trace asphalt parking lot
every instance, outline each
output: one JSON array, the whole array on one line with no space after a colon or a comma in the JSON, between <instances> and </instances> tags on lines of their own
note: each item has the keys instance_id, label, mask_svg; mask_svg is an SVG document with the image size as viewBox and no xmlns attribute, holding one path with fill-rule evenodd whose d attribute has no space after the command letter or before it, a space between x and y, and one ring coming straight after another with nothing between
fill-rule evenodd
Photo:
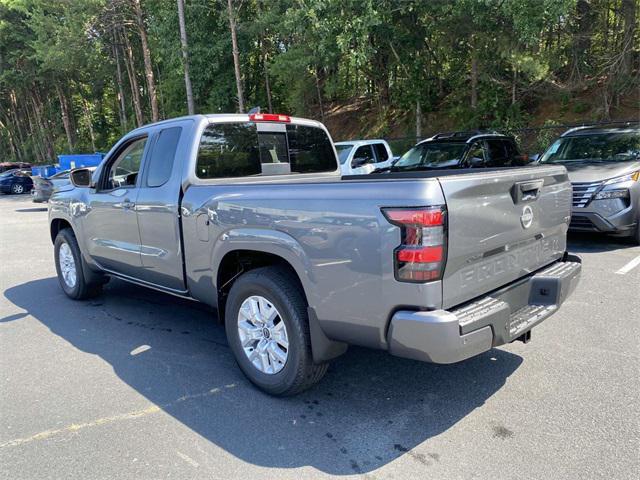
<instances>
[{"instance_id":1,"label":"asphalt parking lot","mask_svg":"<svg viewBox=\"0 0 640 480\"><path fill-rule=\"evenodd\" d=\"M45 207L30 202L29 196L0 196L1 293L0 298L0 477L4 479L214 478L312 478L330 475L390 479L424 478L445 479L585 478L637 479L640 463L640 266L628 269L640 248L619 240L597 236L570 236L570 249L584 258L582 283L560 312L534 330L531 344L513 343L454 366L436 366L392 357L384 353L354 348L333 364L321 385L297 397L274 399L253 389L236 367L221 326L215 322L215 313L200 305L113 280L99 298L75 303L64 296L56 281Z\"/></svg>"}]
</instances>

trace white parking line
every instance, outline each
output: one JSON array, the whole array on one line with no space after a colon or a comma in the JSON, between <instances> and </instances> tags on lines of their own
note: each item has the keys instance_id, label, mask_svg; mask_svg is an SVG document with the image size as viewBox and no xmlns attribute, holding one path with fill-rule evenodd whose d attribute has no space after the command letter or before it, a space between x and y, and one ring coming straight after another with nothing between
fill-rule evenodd
<instances>
[{"instance_id":1,"label":"white parking line","mask_svg":"<svg viewBox=\"0 0 640 480\"><path fill-rule=\"evenodd\" d=\"M629 272L640 264L640 255L639 255L633 259L621 268L614 273L618 274L623 275Z\"/></svg>"}]
</instances>

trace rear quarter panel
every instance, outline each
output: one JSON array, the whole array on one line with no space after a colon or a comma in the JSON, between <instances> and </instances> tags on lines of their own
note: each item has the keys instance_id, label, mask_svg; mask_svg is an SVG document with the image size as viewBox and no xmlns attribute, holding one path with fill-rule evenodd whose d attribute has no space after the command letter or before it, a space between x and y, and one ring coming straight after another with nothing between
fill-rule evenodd
<instances>
[{"instance_id":1,"label":"rear quarter panel","mask_svg":"<svg viewBox=\"0 0 640 480\"><path fill-rule=\"evenodd\" d=\"M234 250L253 249L281 255L293 266L301 280L310 306L314 308L323 329L329 337L354 344L382 348L386 346L386 325L394 310L400 307L420 309L439 308L441 301L441 282L425 284L400 283L395 280L393 266L393 249L400 244L400 233L398 228L388 223L381 214L381 207L434 205L444 203L438 181L337 181L333 179L310 183L258 183L191 186L185 193L182 208L188 286L193 296L215 306L217 267L224 254Z\"/></svg>"}]
</instances>

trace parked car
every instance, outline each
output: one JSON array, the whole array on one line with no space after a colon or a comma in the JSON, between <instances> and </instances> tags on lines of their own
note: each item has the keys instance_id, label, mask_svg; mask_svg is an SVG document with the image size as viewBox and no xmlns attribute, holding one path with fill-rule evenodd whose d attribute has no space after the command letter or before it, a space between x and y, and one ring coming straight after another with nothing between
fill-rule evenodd
<instances>
[{"instance_id":1,"label":"parked car","mask_svg":"<svg viewBox=\"0 0 640 480\"><path fill-rule=\"evenodd\" d=\"M32 166L28 163L22 162L0 162L0 173L5 172L10 170L21 169L30 170Z\"/></svg>"},{"instance_id":2,"label":"parked car","mask_svg":"<svg viewBox=\"0 0 640 480\"><path fill-rule=\"evenodd\" d=\"M7 194L9 193L14 194L21 194L30 192L33 187L33 183L31 178L28 173L30 170L14 169L0 173L0 192Z\"/></svg>"},{"instance_id":3,"label":"parked car","mask_svg":"<svg viewBox=\"0 0 640 480\"><path fill-rule=\"evenodd\" d=\"M343 175L367 174L375 170L389 166L394 159L392 151L388 143L384 140L352 140L354 141L337 142L335 145L338 155L341 171Z\"/></svg>"},{"instance_id":4,"label":"parked car","mask_svg":"<svg viewBox=\"0 0 640 480\"><path fill-rule=\"evenodd\" d=\"M54 190L70 183L69 175L72 170L64 170L46 178L35 176L32 179L34 184L32 192L32 198L34 202L39 203L48 201L51 195ZM90 171L95 170L95 167L88 167Z\"/></svg>"},{"instance_id":5,"label":"parked car","mask_svg":"<svg viewBox=\"0 0 640 480\"><path fill-rule=\"evenodd\" d=\"M514 340L529 341L531 329L556 311L576 287L581 269L580 259L566 253L566 233L570 216L571 186L563 166L537 166L524 168L402 173L342 177L332 141L324 125L315 121L270 114L194 115L148 125L128 133L114 146L96 170L78 169L71 171L72 187L55 190L49 202L50 231L59 283L68 298L81 299L97 294L109 276L215 306L225 323L229 345L241 370L251 382L272 395L294 394L320 381L330 360L342 354L350 344L386 350L393 355L437 363L454 363Z\"/></svg>"},{"instance_id":6,"label":"parked car","mask_svg":"<svg viewBox=\"0 0 640 480\"><path fill-rule=\"evenodd\" d=\"M528 157L521 153L516 141L513 137L500 134L496 132L478 131L441 133L419 143L386 168L377 170L377 172L392 171L411 171L437 169L457 169L491 167L501 167L522 166L528 164Z\"/></svg>"},{"instance_id":7,"label":"parked car","mask_svg":"<svg viewBox=\"0 0 640 480\"><path fill-rule=\"evenodd\" d=\"M582 231L594 231L630 237L640 245L640 124L622 126L600 126L575 128L566 132L550 146L538 162L544 165L562 165L567 168L573 188L571 230Z\"/></svg>"}]
</instances>

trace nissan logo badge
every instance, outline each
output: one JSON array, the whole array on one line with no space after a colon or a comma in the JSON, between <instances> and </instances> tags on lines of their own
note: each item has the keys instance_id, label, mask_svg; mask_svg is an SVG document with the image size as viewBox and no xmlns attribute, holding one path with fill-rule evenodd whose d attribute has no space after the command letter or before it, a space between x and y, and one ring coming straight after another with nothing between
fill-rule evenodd
<instances>
[{"instance_id":1,"label":"nissan logo badge","mask_svg":"<svg viewBox=\"0 0 640 480\"><path fill-rule=\"evenodd\" d=\"M520 218L522 226L526 229L528 228L532 225L533 221L533 212L531 207L527 205L523 209L523 210L522 214Z\"/></svg>"}]
</instances>

